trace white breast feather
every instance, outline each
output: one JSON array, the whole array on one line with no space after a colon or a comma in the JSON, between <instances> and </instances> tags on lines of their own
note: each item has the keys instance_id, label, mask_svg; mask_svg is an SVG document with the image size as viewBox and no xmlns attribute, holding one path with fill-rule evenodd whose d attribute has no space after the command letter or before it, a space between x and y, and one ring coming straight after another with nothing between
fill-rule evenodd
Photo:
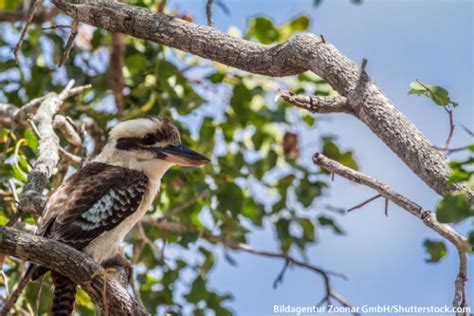
<instances>
[{"instance_id":1,"label":"white breast feather","mask_svg":"<svg viewBox=\"0 0 474 316\"><path fill-rule=\"evenodd\" d=\"M129 216L121 223L112 230L104 232L86 246L83 251L94 259L99 264L121 253L120 243L125 237L127 233L131 230L147 211L150 207L155 197L160 185L160 179L156 180L151 180L146 190L141 203L135 212Z\"/></svg>"}]
</instances>

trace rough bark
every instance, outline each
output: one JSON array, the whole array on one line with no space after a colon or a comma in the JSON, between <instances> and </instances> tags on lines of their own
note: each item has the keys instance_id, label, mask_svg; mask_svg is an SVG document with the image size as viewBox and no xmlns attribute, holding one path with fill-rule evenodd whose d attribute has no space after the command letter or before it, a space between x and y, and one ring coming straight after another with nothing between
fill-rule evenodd
<instances>
[{"instance_id":1,"label":"rough bark","mask_svg":"<svg viewBox=\"0 0 474 316\"><path fill-rule=\"evenodd\" d=\"M462 187L452 185L447 181L450 174L447 158L434 147L421 133L391 102L360 68L337 50L334 46L319 37L309 34L301 34L284 43L272 47L232 37L211 27L193 24L174 17L152 12L147 9L110 1L91 1L69 0L64 1L52 0L55 5L77 20L113 32L118 32L149 40L253 73L271 76L288 76L310 70L323 78L342 96L346 97L351 111L394 151L421 179L440 195L445 196ZM474 192L468 191L468 198L472 198Z\"/></svg>"},{"instance_id":2,"label":"rough bark","mask_svg":"<svg viewBox=\"0 0 474 316\"><path fill-rule=\"evenodd\" d=\"M7 227L0 227L0 252L46 267L59 273L69 278L81 286L102 309L107 305L107 309L110 315L149 315L128 293L121 285L118 280L107 275L105 270L86 255L62 243Z\"/></svg>"}]
</instances>

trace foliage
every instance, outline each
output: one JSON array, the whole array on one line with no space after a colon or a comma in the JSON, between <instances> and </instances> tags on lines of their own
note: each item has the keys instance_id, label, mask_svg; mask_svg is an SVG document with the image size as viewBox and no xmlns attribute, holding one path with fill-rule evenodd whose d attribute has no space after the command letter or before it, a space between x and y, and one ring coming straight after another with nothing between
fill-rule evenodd
<instances>
[{"instance_id":1,"label":"foliage","mask_svg":"<svg viewBox=\"0 0 474 316\"><path fill-rule=\"evenodd\" d=\"M56 67L69 33L61 29L43 31L40 26L32 25L22 49L20 67L15 64L11 55L0 54L0 101L19 106L50 91L60 91L70 78L78 84L92 83L92 92L67 101L61 112L76 121L92 118L105 133L118 119L126 119L146 115L157 115L177 121L184 144L212 158L212 164L202 169L171 169L165 177L151 215L164 217L169 221L188 225L194 231L181 234L163 231L151 226L144 226L146 235L157 246L177 249L183 256L168 256L165 250L163 259L149 244L139 250L140 238L135 230L126 239L127 256L138 256L135 276L143 302L149 310L181 314L184 309L200 316L211 311L218 315L231 315L230 294L216 292L207 282L217 261L213 244L198 239L198 231L205 231L244 243L252 231L269 223L273 224L277 242L282 252L304 251L317 241L317 227L330 227L337 234L344 233L335 220L314 209L315 202L322 197L328 185L328 176L318 171L314 166L305 164L297 157L286 156L282 146L283 133L293 129L294 118L298 116L309 126L315 125L314 116L283 103L275 104L271 101L278 85L288 86L295 91L323 95L334 93L322 79L310 74L303 74L291 79L274 80L245 73L149 42L125 36L125 111L117 114L108 79L110 69L107 65L112 45L112 36L102 30L81 25L78 38L65 67ZM4 197L0 201L0 219L3 225L16 211L8 182L11 178L19 194L36 157L38 141L30 129L16 128L9 146L5 148L10 127L2 127L0 137L0 152L6 150L6 159L0 170L0 189ZM278 43L309 27L309 18L300 16L279 27L266 17L251 18L244 37L267 44ZM334 138L327 137L321 140L323 152L352 167L357 167L351 152L339 150ZM9 23L0 24L0 51L12 52L20 31ZM89 129L86 147L76 153L94 155L99 151L105 138ZM5 269L11 288L19 279L21 268L17 260L7 259ZM94 306L84 292L78 294L78 311L84 315L94 314ZM65 174L70 174L76 167L63 162L50 183L49 190L53 190ZM45 285L39 312L46 312L49 308L50 289ZM34 304L34 294L28 294L21 304L26 309ZM48 24L67 24L71 20L61 15ZM157 1L137 1L132 4L155 8ZM34 224L36 219L30 214L24 214L22 220ZM39 284L31 283L27 293L35 292ZM61 138L61 144L69 150L66 140ZM233 35L241 33L232 28Z\"/></svg>"},{"instance_id":2,"label":"foliage","mask_svg":"<svg viewBox=\"0 0 474 316\"><path fill-rule=\"evenodd\" d=\"M439 241L425 240L424 245L427 251L430 256L430 258L426 259L426 262L433 263L439 262L447 253L447 250L444 242L443 241Z\"/></svg>"}]
</instances>

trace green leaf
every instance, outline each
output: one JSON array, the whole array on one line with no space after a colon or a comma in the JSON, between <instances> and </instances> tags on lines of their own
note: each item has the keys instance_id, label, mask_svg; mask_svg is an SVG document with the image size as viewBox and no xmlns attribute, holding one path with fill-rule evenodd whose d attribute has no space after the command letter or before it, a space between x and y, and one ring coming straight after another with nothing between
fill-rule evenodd
<instances>
[{"instance_id":1,"label":"green leaf","mask_svg":"<svg viewBox=\"0 0 474 316\"><path fill-rule=\"evenodd\" d=\"M201 269L204 273L208 273L211 269L213 267L215 258L212 252L208 250L203 247L199 247L199 251L202 253L205 258L205 260L201 267Z\"/></svg>"},{"instance_id":2,"label":"green leaf","mask_svg":"<svg viewBox=\"0 0 474 316\"><path fill-rule=\"evenodd\" d=\"M240 187L234 183L227 183L222 187L221 187L217 194L217 198L219 202L220 211L230 210L233 216L236 217L240 213L242 209L244 196Z\"/></svg>"},{"instance_id":3,"label":"green leaf","mask_svg":"<svg viewBox=\"0 0 474 316\"><path fill-rule=\"evenodd\" d=\"M310 21L308 17L303 15L296 18L290 22L290 26L293 32L299 32L306 31L308 28L310 24Z\"/></svg>"},{"instance_id":4,"label":"green leaf","mask_svg":"<svg viewBox=\"0 0 474 316\"><path fill-rule=\"evenodd\" d=\"M471 216L474 216L474 206L468 204L466 197L462 194L456 194L458 195L453 195L443 198L438 204L436 213L438 221L442 223L457 223Z\"/></svg>"},{"instance_id":5,"label":"green leaf","mask_svg":"<svg viewBox=\"0 0 474 316\"><path fill-rule=\"evenodd\" d=\"M264 44L270 44L278 40L279 36L279 32L278 30L270 19L266 17L258 17L251 20L250 25L249 34L255 37L259 41Z\"/></svg>"},{"instance_id":6,"label":"green leaf","mask_svg":"<svg viewBox=\"0 0 474 316\"><path fill-rule=\"evenodd\" d=\"M430 256L431 257L426 259L425 258L426 262L433 263L439 262L441 259L447 255L447 249L443 241L437 241L427 240L429 239L425 240L424 245L425 249Z\"/></svg>"},{"instance_id":7,"label":"green leaf","mask_svg":"<svg viewBox=\"0 0 474 316\"><path fill-rule=\"evenodd\" d=\"M468 239L470 243L474 250L474 231L471 231L469 234L469 235Z\"/></svg>"},{"instance_id":8,"label":"green leaf","mask_svg":"<svg viewBox=\"0 0 474 316\"><path fill-rule=\"evenodd\" d=\"M336 224L334 220L325 216L319 216L318 219L319 224L322 226L327 226L331 227L336 234L340 234L340 235L344 234L344 231Z\"/></svg>"},{"instance_id":9,"label":"green leaf","mask_svg":"<svg viewBox=\"0 0 474 316\"><path fill-rule=\"evenodd\" d=\"M197 304L198 303L202 300L206 300L208 293L206 286L206 283L202 276L198 275L196 279L194 281L191 288L190 292L185 296L187 300L191 303Z\"/></svg>"},{"instance_id":10,"label":"green leaf","mask_svg":"<svg viewBox=\"0 0 474 316\"><path fill-rule=\"evenodd\" d=\"M323 187L327 187L325 183L318 181L312 183L306 175L301 181L298 187L296 187L295 191L298 201L302 203L302 205L306 208L310 206L316 197L321 195Z\"/></svg>"},{"instance_id":11,"label":"green leaf","mask_svg":"<svg viewBox=\"0 0 474 316\"><path fill-rule=\"evenodd\" d=\"M314 242L315 240L315 227L311 221L309 219L305 218L296 218L296 222L302 227L303 231L303 240L307 242Z\"/></svg>"},{"instance_id":12,"label":"green leaf","mask_svg":"<svg viewBox=\"0 0 474 316\"><path fill-rule=\"evenodd\" d=\"M126 58L126 59L125 63L130 73L134 76L139 75L141 76L146 71L147 67L147 58L142 54L135 54Z\"/></svg>"},{"instance_id":13,"label":"green leaf","mask_svg":"<svg viewBox=\"0 0 474 316\"><path fill-rule=\"evenodd\" d=\"M22 1L23 0L2 0L4 1L0 1L0 11L9 10L15 10L17 7Z\"/></svg>"},{"instance_id":14,"label":"green leaf","mask_svg":"<svg viewBox=\"0 0 474 316\"><path fill-rule=\"evenodd\" d=\"M38 153L38 141L35 135L31 129L27 129L24 133L24 137L29 148L36 154Z\"/></svg>"},{"instance_id":15,"label":"green leaf","mask_svg":"<svg viewBox=\"0 0 474 316\"><path fill-rule=\"evenodd\" d=\"M341 163L342 164L355 170L358 170L358 165L353 156L352 151L342 152L336 144L334 143L334 139L331 137L323 137L323 144L322 153L326 156Z\"/></svg>"},{"instance_id":16,"label":"green leaf","mask_svg":"<svg viewBox=\"0 0 474 316\"><path fill-rule=\"evenodd\" d=\"M434 101L437 105L442 106L446 106L450 104L454 107L458 107L458 103L451 100L449 94L447 90L439 86L431 85L423 83L419 81L414 82L410 83L410 88L408 94L424 95L424 96L428 97Z\"/></svg>"}]
</instances>

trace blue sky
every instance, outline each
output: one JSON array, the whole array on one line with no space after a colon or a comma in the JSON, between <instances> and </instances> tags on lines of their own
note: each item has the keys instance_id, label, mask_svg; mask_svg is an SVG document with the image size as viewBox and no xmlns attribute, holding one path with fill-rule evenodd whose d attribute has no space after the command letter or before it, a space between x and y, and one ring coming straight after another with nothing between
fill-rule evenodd
<instances>
[{"instance_id":1,"label":"blue sky","mask_svg":"<svg viewBox=\"0 0 474 316\"><path fill-rule=\"evenodd\" d=\"M401 111L435 144L442 145L447 137L449 127L447 115L442 109L434 106L427 98L407 95L409 83L417 79L432 84L440 85L448 89L452 98L461 104L455 111L456 130L451 146L466 145L470 140L458 125L474 128L473 97L473 1L363 1L363 5L354 5L347 1L326 0L316 8L310 0L279 1L275 0L237 1L225 0L232 14L228 17L218 7L214 8L216 27L224 31L233 24L243 29L249 17L263 14L271 17L279 25L300 14L311 16L311 32L322 34L344 54L359 64L364 57L368 59L367 72ZM339 219L347 234L341 238L322 228L318 233L322 243L308 250L310 262L343 273L349 277L349 281L333 279L334 288L356 306L383 304L430 306L451 305L458 260L454 248L449 245L448 256L441 263L432 265L424 262L426 255L422 246L424 238L438 238L418 220L391 203L388 219L383 214L383 199ZM233 252L233 256L238 262L238 267L232 267L220 257L217 266L210 275L210 285L217 290L235 294L231 306L238 315L271 315L274 304L315 305L324 294L322 279L310 272L296 268L288 270L283 285L274 290L271 285L282 267L282 262L246 254ZM318 135L331 133L339 136L339 143L342 147L354 149L362 171L389 184L424 207L433 209L439 197L419 179L362 123L351 117L336 114L325 117L314 129L304 131L302 143L308 143ZM371 190L336 177L326 202L348 208L374 195ZM249 244L261 249L277 250L271 227L253 234ZM175 1L179 7L193 14L197 23L205 24L204 1ZM300 156L308 162L319 146L304 148ZM464 223L455 227L463 233L467 232L471 223ZM474 298L474 290L472 281L467 284L468 297ZM472 263L469 268L470 278L474 279L474 271ZM315 214L322 212L316 206Z\"/></svg>"}]
</instances>

